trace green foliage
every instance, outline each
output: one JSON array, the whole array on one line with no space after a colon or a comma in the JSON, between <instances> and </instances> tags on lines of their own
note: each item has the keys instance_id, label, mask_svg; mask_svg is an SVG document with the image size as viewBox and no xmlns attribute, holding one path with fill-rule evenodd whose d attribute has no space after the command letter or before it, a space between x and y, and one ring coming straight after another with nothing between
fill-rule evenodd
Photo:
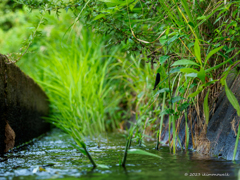
<instances>
[{"instance_id":1,"label":"green foliage","mask_svg":"<svg viewBox=\"0 0 240 180\"><path fill-rule=\"evenodd\" d=\"M211 0L203 1L189 1L184 0L168 1L148 1L130 0L126 1L112 0L89 1L79 0L66 1L42 0L35 1L27 0L15 0L20 4L31 10L38 9L45 18L47 13L54 13L60 18L61 9L73 15L72 21L68 22L69 32L77 26L78 20L87 27L94 27L94 33L102 34L107 40L104 46L108 51L113 46L121 44L123 55L117 55L118 62L113 63L111 58L107 58L103 61L92 57L93 50L81 56L88 59L87 68L81 69L85 74L98 74L89 79L82 79L82 83L86 81L95 83L84 84L84 88L91 86L93 94L104 98L109 93L118 100L116 104L97 102L91 99L90 95L81 89L76 77L80 76L77 62L72 65L68 62L76 61L73 56L63 65L54 62L64 54L59 55L59 48L56 44L49 55L53 61L45 60L45 67L50 64L57 67L55 71L47 70L49 74L55 73L56 79L43 84L55 93L53 98L60 97L71 102L65 109L58 108L58 113L68 117L69 113L62 113L72 111L78 115L83 113L75 112L73 106L80 107L86 99L90 100L88 106L93 113L86 113L83 118L96 120L99 129L104 132L105 124L98 119L106 114L113 118L119 103L124 105L129 111L125 113L125 117L130 117L132 111L136 116L136 125L135 134L137 139L142 142L146 128L161 123L164 115L169 115L169 134L172 128L173 138L169 145L173 147L174 153L176 149L177 130L175 124L177 119L181 118L186 109L200 99L204 99L203 106L195 106L200 112L204 112L206 125L209 120L209 108L214 99L209 95L219 80L225 87L227 97L239 114L239 105L234 95L227 86L225 80L228 73L239 63L240 41L239 29L240 25L239 9L240 1L230 1L226 3L222 1L215 2ZM72 69L77 76L72 79L70 84L58 79L60 76L57 72L61 71L62 66ZM157 93L152 92L155 73L160 73L161 80ZM86 43L89 39L85 38L80 47L86 48ZM30 35L27 47L32 47L33 42ZM71 97L61 97L62 92L67 92ZM87 95L87 99L79 96L78 91ZM161 110L159 110L157 101L163 102ZM102 56L100 49L93 55ZM66 79L71 79L69 73L65 73ZM186 120L186 135L189 134ZM160 130L161 137L161 126L160 129L154 128L155 132ZM71 87L64 90L65 84ZM79 98L80 102L75 102L75 98ZM208 92L205 98L203 91ZM96 89L101 90L100 96ZM61 88L61 94L56 90ZM63 49L65 53L72 53ZM54 90L53 86L60 86ZM101 113L95 115L96 110ZM96 77L101 80L96 82ZM94 103L94 108L89 105ZM112 49L112 55L116 52ZM77 66L76 70L71 66ZM76 86L76 90L70 89ZM37 32L38 27L33 31ZM111 75L112 79L107 78ZM115 88L116 84L120 85ZM106 80L103 76L107 76Z\"/></svg>"},{"instance_id":2,"label":"green foliage","mask_svg":"<svg viewBox=\"0 0 240 180\"><path fill-rule=\"evenodd\" d=\"M120 101L121 96L117 90L117 84L114 85L113 81L109 75L111 72L111 65L115 59L111 56L104 58L103 56L107 54L102 47L102 40L87 32L89 30L81 30L81 37L72 37L72 40L71 44L62 44L62 47L58 47L58 41L55 45L47 46L48 53L38 65L42 67L42 79L35 79L43 88L47 93L50 98L51 103L54 113L50 120L57 126L65 130L70 133L73 126L81 134L86 135L96 136L105 131L105 122L108 118L107 116L115 112ZM114 118L110 117L113 122L112 127L117 126L114 122ZM117 49L113 49L112 53L114 54Z\"/></svg>"},{"instance_id":3,"label":"green foliage","mask_svg":"<svg viewBox=\"0 0 240 180\"><path fill-rule=\"evenodd\" d=\"M35 17L38 13L34 12L31 17L25 10L21 9L18 9L14 12L10 10L4 13L0 11L0 17L1 15L0 24L0 45L1 53L5 54L10 53L15 53L19 52L20 53L23 51L19 49L23 47L22 42L30 36L32 30L29 28L33 26L32 22L37 23L38 23L38 19L39 18Z\"/></svg>"},{"instance_id":4,"label":"green foliage","mask_svg":"<svg viewBox=\"0 0 240 180\"><path fill-rule=\"evenodd\" d=\"M17 23L21 23L23 22L22 19L18 19L17 21L13 21L18 17L19 10L21 12L22 7L21 5L13 4L15 3L11 0L1 0L0 5L0 14L1 18L0 21L0 26L3 31L7 31L17 25L15 24Z\"/></svg>"}]
</instances>

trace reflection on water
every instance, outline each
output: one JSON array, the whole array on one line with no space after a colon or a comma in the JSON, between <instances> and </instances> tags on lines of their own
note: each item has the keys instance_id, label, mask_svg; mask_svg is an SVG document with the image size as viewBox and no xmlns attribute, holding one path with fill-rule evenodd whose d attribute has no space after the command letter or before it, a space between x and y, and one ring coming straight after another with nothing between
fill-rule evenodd
<instances>
[{"instance_id":1,"label":"reflection on water","mask_svg":"<svg viewBox=\"0 0 240 180\"><path fill-rule=\"evenodd\" d=\"M160 151L156 151L154 142L145 142L146 147L141 148L164 158L160 159L154 157L128 154L127 160L126 169L119 166L119 159L122 159L125 143L125 138L120 135L114 134L109 134L107 138L101 138L101 147L97 149L97 144L91 140L87 142L91 153L97 164L103 164L108 166L108 168L98 168L93 170L89 160L70 145L69 144L72 140L68 135L57 129L53 129L48 135L33 143L22 148L18 151L9 153L0 158L0 180L11 179L69 179L79 179L77 178L86 179L107 180L130 179L134 180L141 179L214 179L237 179L240 167L239 162L226 161L219 158L212 158L200 155L194 152L179 152L175 155L169 154L169 147L162 147ZM140 148L133 143L132 142L132 148Z\"/></svg>"}]
</instances>

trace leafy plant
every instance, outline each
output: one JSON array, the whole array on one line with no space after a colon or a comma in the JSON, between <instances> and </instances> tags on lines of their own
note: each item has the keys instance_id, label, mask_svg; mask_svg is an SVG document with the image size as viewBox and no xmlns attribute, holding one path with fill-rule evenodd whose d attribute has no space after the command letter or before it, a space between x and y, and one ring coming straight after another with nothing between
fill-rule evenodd
<instances>
[{"instance_id":1,"label":"leafy plant","mask_svg":"<svg viewBox=\"0 0 240 180\"><path fill-rule=\"evenodd\" d=\"M121 166L125 167L127 159L127 155L130 154L144 155L151 156L159 158L163 158L155 154L151 153L148 152L140 149L130 149L130 144L132 137L134 133L134 131L136 127L134 126L132 126L129 130L129 136L127 138L124 154L122 161Z\"/></svg>"},{"instance_id":2,"label":"leafy plant","mask_svg":"<svg viewBox=\"0 0 240 180\"><path fill-rule=\"evenodd\" d=\"M38 9L44 12L55 13L59 17L61 8L67 12L72 11L75 19L69 25L69 30L74 29L78 21L82 21L85 26L94 27L95 32L106 36L108 40L104 47L107 49L121 43L125 57L116 56L118 60L110 69L114 70L103 75L111 74L112 80L106 82L101 73L90 80L97 84L94 80L98 77L102 83L100 87L103 97L109 93L120 100L117 102L130 110L124 113L129 118L132 114L136 115L136 134L141 142L148 125L153 127L158 122L160 124L153 130L158 132L158 143L161 136L164 115L169 115L169 145L175 154L179 142L177 122L185 115L186 136L189 136L188 122L186 110L191 107L196 111L198 118L203 119L208 125L210 108L215 99L211 95L219 82L224 86L228 99L240 115L240 109L236 98L227 86L226 79L228 73L240 63L238 59L240 50L239 37L239 1L214 1L210 0L204 1L189 1L183 0L161 1L143 3L137 0L121 1L112 0L88 1L59 1L56 5L55 1L43 1L17 0L15 1L31 9ZM73 99L81 97L72 88L72 83L69 89L59 87L62 91L73 95L70 99L70 106L63 109L59 108L59 113L67 117L69 109L77 115L82 114L74 110L75 106L84 109L86 119L95 119L102 132L106 127L101 120L105 111L112 117L111 107L115 107L113 112L117 111L118 105L107 106L104 102L99 103L92 100L90 104L96 104L96 108L89 107L90 113L80 104ZM162 81L158 84L159 92L153 93L154 76L158 72ZM88 67L99 67L101 63L105 69L109 64L93 58ZM80 98L82 103L91 98L87 93L86 97ZM119 88L113 93L116 80L119 84ZM187 148L190 138L186 137L185 147ZM90 57L91 52L86 52L83 57ZM162 107L159 111L158 101L162 102ZM91 126L83 124L83 129ZM74 87L77 80L73 77ZM203 100L203 104L199 104L199 99ZM48 82L47 86L51 87L52 83ZM61 96L60 92L53 97ZM62 99L69 100L68 98L62 96ZM54 82L61 83L58 79ZM77 131L83 131L80 127ZM101 89L105 84L106 88ZM99 114L95 114L97 109ZM52 74L51 70L47 71Z\"/></svg>"}]
</instances>

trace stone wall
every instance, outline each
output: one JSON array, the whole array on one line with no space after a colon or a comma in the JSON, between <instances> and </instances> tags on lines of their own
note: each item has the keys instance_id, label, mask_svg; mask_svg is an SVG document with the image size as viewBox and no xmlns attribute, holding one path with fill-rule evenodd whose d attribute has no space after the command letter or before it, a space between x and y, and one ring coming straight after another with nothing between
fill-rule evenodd
<instances>
[{"instance_id":1,"label":"stone wall","mask_svg":"<svg viewBox=\"0 0 240 180\"><path fill-rule=\"evenodd\" d=\"M49 112L49 105L48 98L41 88L28 76L23 73L15 64L6 64L6 56L0 54L0 153L6 152L13 147L15 147L29 141L34 138L49 130L50 129L50 125L44 121L43 117L47 116Z\"/></svg>"},{"instance_id":2,"label":"stone wall","mask_svg":"<svg viewBox=\"0 0 240 180\"><path fill-rule=\"evenodd\" d=\"M215 111L210 115L209 123L208 126L205 126L203 121L197 115L196 111L188 109L188 114L189 140L189 148L194 149L201 153L212 156L217 156L228 160L232 160L233 158L234 149L237 135L240 118L235 110L229 101L223 88L220 94L216 100L213 107L211 109ZM228 86L235 96L240 104L240 77L235 70L230 73L227 78L227 82ZM178 134L181 141L181 145L185 148L185 118L184 116L176 123L176 127L178 130ZM161 142L168 145L169 136L168 131L168 118L165 116L163 132L161 136ZM240 143L238 143L237 153L235 159L240 161ZM203 112L200 112L201 116L203 115ZM203 129L198 127L202 126ZM169 138L172 139L172 137Z\"/></svg>"}]
</instances>

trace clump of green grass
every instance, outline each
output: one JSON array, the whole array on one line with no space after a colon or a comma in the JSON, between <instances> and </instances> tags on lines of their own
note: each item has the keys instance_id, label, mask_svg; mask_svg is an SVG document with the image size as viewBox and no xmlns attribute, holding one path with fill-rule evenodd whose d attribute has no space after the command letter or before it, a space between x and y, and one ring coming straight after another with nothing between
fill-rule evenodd
<instances>
[{"instance_id":1,"label":"clump of green grass","mask_svg":"<svg viewBox=\"0 0 240 180\"><path fill-rule=\"evenodd\" d=\"M44 55L35 57L39 59L34 72L30 70L29 74L36 80L47 94L49 98L52 112L50 117L47 118L48 121L71 135L84 154L90 156L84 143L84 138L88 136L93 137L99 137L100 134L106 131L106 121L110 124L111 128L116 128L116 118L110 116L118 109L118 105L122 96L117 89L118 85L116 80L112 79L110 75L114 69L113 67L113 63L116 59L113 58L113 54L115 54L118 48L113 48L109 55L103 44L104 40L93 34L91 29L81 29L78 35L71 35L68 37L68 41L57 41L53 43L45 45L46 49ZM96 165L91 157L90 159L94 167Z\"/></svg>"},{"instance_id":2,"label":"clump of green grass","mask_svg":"<svg viewBox=\"0 0 240 180\"><path fill-rule=\"evenodd\" d=\"M84 136L88 135L93 136L98 135L102 132L105 132L105 127L106 113L110 111L118 105L121 96L117 92L113 93L117 84L112 83L111 77L108 76L111 70L111 63L115 60L111 55L107 57L102 57L106 54L101 38L97 39L93 34L87 32L87 30L82 32L80 37L73 37L72 43L69 45L64 45L61 47L53 46L48 48L48 54L44 59L42 63L44 76L42 80L37 80L44 88L49 95L52 108L54 109L54 113L49 120L57 126L64 130L69 131L73 126L80 134L81 132ZM108 97L110 93L112 97ZM112 51L115 53L116 49Z\"/></svg>"}]
</instances>

